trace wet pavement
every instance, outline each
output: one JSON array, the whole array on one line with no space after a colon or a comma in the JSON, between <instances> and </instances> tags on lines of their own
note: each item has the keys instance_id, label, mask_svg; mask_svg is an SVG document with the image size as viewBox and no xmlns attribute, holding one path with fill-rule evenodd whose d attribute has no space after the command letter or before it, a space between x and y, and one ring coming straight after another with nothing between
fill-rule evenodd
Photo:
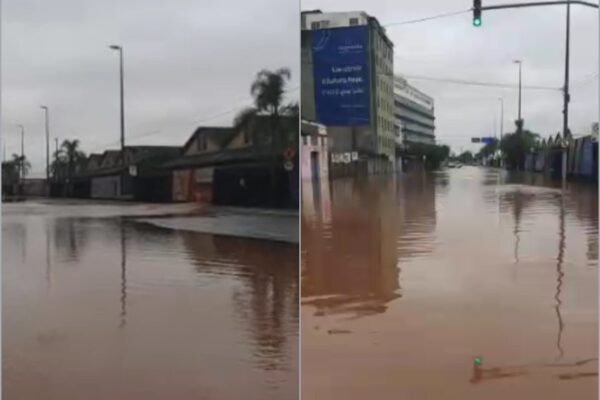
<instances>
[{"instance_id":1,"label":"wet pavement","mask_svg":"<svg viewBox=\"0 0 600 400\"><path fill-rule=\"evenodd\" d=\"M432 174L403 175L397 179L372 179L367 182L344 180L318 184L304 182L302 204L301 278L302 394L303 399L493 399L596 399L598 395L598 270L598 208L597 187L570 183L565 191L534 175L511 175L498 170L466 167Z\"/></svg>"},{"instance_id":2,"label":"wet pavement","mask_svg":"<svg viewBox=\"0 0 600 400\"><path fill-rule=\"evenodd\" d=\"M295 399L298 392L298 246L270 241L251 240L167 229L136 222L136 218L186 212L190 210L159 206L48 202L3 204L2 237L3 289L3 399L104 399Z\"/></svg>"},{"instance_id":3,"label":"wet pavement","mask_svg":"<svg viewBox=\"0 0 600 400\"><path fill-rule=\"evenodd\" d=\"M202 213L205 215L163 218L145 218L138 221L152 224L160 227L182 231L187 231L262 240L269 240L287 243L299 244L299 215L297 211L241 209L237 208L214 207Z\"/></svg>"}]
</instances>

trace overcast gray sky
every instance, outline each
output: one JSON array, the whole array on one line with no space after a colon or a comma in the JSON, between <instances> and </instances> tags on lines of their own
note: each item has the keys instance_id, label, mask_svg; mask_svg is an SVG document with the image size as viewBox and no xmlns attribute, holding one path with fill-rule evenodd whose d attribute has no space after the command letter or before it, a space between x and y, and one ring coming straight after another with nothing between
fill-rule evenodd
<instances>
[{"instance_id":1,"label":"overcast gray sky","mask_svg":"<svg viewBox=\"0 0 600 400\"><path fill-rule=\"evenodd\" d=\"M256 73L263 68L289 67L292 71L290 101L299 98L299 4L297 0L179 0L175 1L153 0L2 0L2 132L5 136L7 157L20 149L19 130L15 124L24 124L26 131L26 153L33 165L32 176L43 176L45 168L45 148L42 103L50 107L51 149L54 149L54 138L79 138L85 152L99 152L108 147L118 149L119 139L118 54L106 47L113 42L124 47L127 144L183 144L198 124L229 125L236 111L251 103L249 88Z\"/></svg>"},{"instance_id":2,"label":"overcast gray sky","mask_svg":"<svg viewBox=\"0 0 600 400\"><path fill-rule=\"evenodd\" d=\"M477 29L471 25L472 12L419 23L387 27L387 33L395 45L394 69L397 74L517 84L519 67L511 62L516 59L523 59L523 85L562 87L564 78L565 31L566 6L547 7L491 11L483 11L483 26ZM517 117L517 89L483 88L409 79L410 83L434 97L436 102L437 136L439 142L450 144L455 151L479 149L477 145L470 145L469 137L494 134L494 118L499 132L500 108L499 96L504 98L504 132L514 130L514 121ZM575 135L589 133L592 122L598 120L598 14L594 8L571 5L571 81L570 128ZM382 25L391 24L445 13L470 9L472 0L427 0L413 1L401 0L302 0L302 10L320 9L324 11L364 11L377 18ZM545 135L562 131L562 92L524 90L522 110L526 128ZM483 0L483 5L527 2L516 0L494 1Z\"/></svg>"}]
</instances>

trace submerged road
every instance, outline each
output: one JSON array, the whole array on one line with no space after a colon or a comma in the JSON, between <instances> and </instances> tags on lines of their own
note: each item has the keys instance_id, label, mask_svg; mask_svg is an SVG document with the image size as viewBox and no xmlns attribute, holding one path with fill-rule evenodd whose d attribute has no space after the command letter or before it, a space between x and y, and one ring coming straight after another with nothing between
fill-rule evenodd
<instances>
[{"instance_id":1,"label":"submerged road","mask_svg":"<svg viewBox=\"0 0 600 400\"><path fill-rule=\"evenodd\" d=\"M2 237L3 399L90 400L236 399L275 400L296 398L298 391L298 285L298 246L294 244L231 237L156 227L136 220L141 218L166 219L193 211L187 206L124 205L109 203L49 201L3 204Z\"/></svg>"},{"instance_id":2,"label":"submerged road","mask_svg":"<svg viewBox=\"0 0 600 400\"><path fill-rule=\"evenodd\" d=\"M353 400L441 399L596 399L598 395L598 208L597 187L572 183L564 190L536 175L511 175L500 170L467 167L430 174L403 175L397 179L337 180L330 185L305 183L302 202L301 280L302 284L302 392L305 399Z\"/></svg>"}]
</instances>

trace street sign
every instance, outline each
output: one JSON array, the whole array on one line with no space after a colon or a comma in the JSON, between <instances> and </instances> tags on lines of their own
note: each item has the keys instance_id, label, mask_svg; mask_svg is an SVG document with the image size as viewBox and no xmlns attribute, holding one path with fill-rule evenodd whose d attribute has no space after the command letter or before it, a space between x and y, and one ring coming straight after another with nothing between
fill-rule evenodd
<instances>
[{"instance_id":1,"label":"street sign","mask_svg":"<svg viewBox=\"0 0 600 400\"><path fill-rule=\"evenodd\" d=\"M476 137L472 137L474 138L471 138L471 142L474 143L479 143L481 142L481 138Z\"/></svg>"},{"instance_id":2,"label":"street sign","mask_svg":"<svg viewBox=\"0 0 600 400\"><path fill-rule=\"evenodd\" d=\"M492 144L494 142L494 138L492 137L482 137L481 139L481 143L488 144Z\"/></svg>"},{"instance_id":3,"label":"street sign","mask_svg":"<svg viewBox=\"0 0 600 400\"><path fill-rule=\"evenodd\" d=\"M294 166L292 162L288 160L284 162L284 169L289 172L293 170Z\"/></svg>"},{"instance_id":4,"label":"street sign","mask_svg":"<svg viewBox=\"0 0 600 400\"><path fill-rule=\"evenodd\" d=\"M129 168L129 172L130 176L137 176L137 166L135 165L130 165Z\"/></svg>"}]
</instances>

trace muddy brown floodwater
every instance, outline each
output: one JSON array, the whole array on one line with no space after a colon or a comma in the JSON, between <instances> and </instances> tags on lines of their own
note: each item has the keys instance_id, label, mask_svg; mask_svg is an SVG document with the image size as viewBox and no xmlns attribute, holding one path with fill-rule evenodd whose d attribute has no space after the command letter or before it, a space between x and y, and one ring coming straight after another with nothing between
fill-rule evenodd
<instances>
[{"instance_id":1,"label":"muddy brown floodwater","mask_svg":"<svg viewBox=\"0 0 600 400\"><path fill-rule=\"evenodd\" d=\"M497 170L466 167L433 174L404 175L396 180L372 179L367 182L338 180L329 185L304 182L302 206L301 276L302 398L336 400L517 399L597 399L598 377L598 267L598 208L597 187L571 184L564 191L531 175L512 176Z\"/></svg>"},{"instance_id":2,"label":"muddy brown floodwater","mask_svg":"<svg viewBox=\"0 0 600 400\"><path fill-rule=\"evenodd\" d=\"M3 400L58 400L75 399L98 400L283 399L297 399L298 388L298 246L165 230L118 217L130 213L131 207L111 206L24 203L3 205L2 236Z\"/></svg>"}]
</instances>

